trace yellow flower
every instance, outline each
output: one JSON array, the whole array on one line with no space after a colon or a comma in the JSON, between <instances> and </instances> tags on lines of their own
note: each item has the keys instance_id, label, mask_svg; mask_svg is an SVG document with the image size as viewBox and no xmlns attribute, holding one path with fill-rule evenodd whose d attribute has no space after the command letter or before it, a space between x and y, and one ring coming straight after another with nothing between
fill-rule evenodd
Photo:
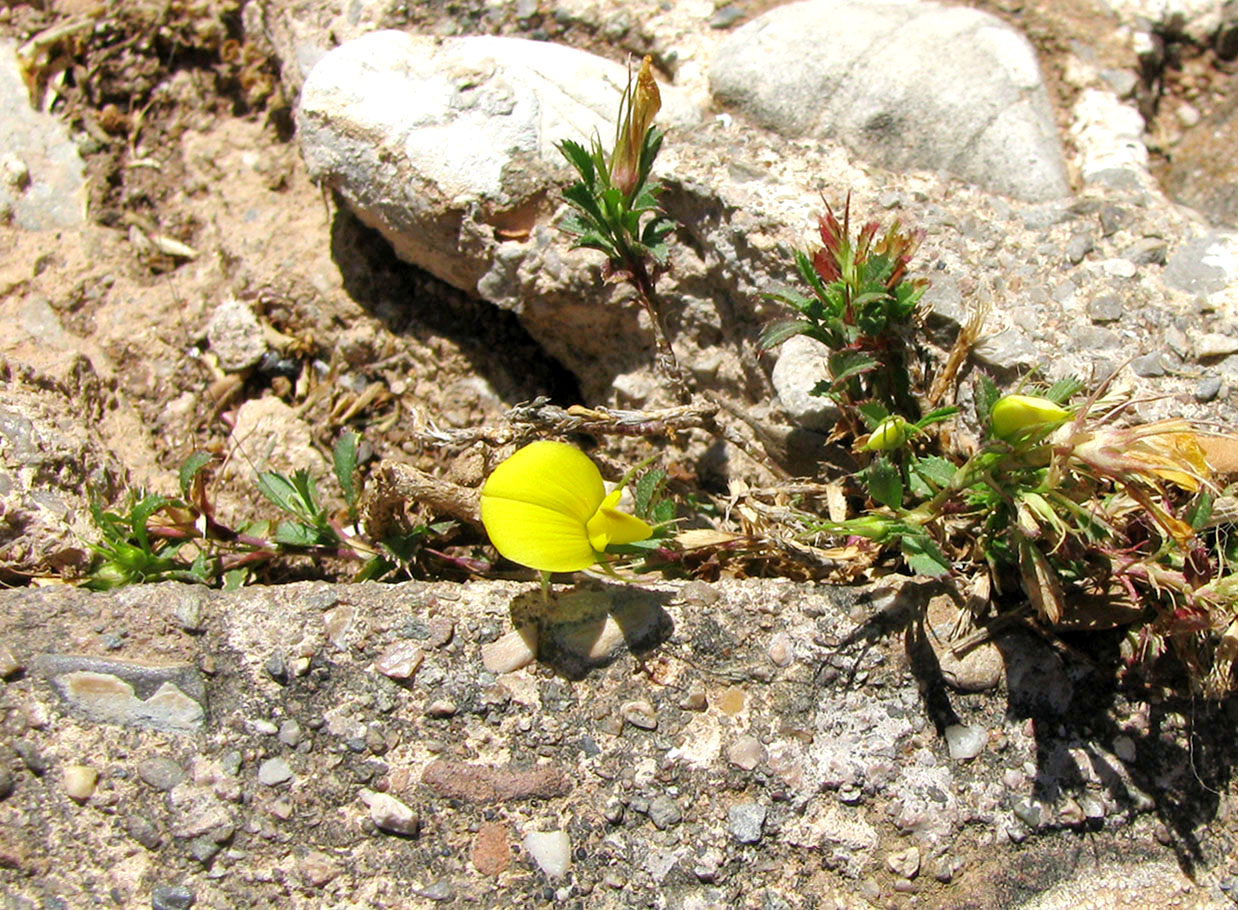
<instances>
[{"instance_id":1,"label":"yellow flower","mask_svg":"<svg viewBox=\"0 0 1238 910\"><path fill-rule=\"evenodd\" d=\"M652 73L652 58L645 55L638 73L635 88L630 83L621 100L619 120L617 124L616 142L610 163L610 175L613 183L626 197L630 197L636 188L640 175L640 161L646 135L661 105L660 94Z\"/></svg>"},{"instance_id":2,"label":"yellow flower","mask_svg":"<svg viewBox=\"0 0 1238 910\"><path fill-rule=\"evenodd\" d=\"M1066 421L1072 415L1069 411L1047 398L1017 394L1011 394L1003 397L994 404L991 413L991 423L994 436L1009 441L1025 436L1037 431L1049 429Z\"/></svg>"},{"instance_id":3,"label":"yellow flower","mask_svg":"<svg viewBox=\"0 0 1238 910\"><path fill-rule=\"evenodd\" d=\"M600 472L591 460L571 444L541 440L519 450L493 470L481 491L481 518L493 545L505 558L544 572L569 572L584 569L595 563L609 544L621 545L649 538L653 529L643 520L616 510L622 489L606 494Z\"/></svg>"}]
</instances>

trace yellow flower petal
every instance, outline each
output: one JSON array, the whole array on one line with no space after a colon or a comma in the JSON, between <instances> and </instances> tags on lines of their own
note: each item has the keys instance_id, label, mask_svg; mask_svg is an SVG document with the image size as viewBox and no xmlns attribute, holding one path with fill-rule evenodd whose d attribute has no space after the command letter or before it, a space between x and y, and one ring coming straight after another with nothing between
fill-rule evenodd
<instances>
[{"instance_id":1,"label":"yellow flower petal","mask_svg":"<svg viewBox=\"0 0 1238 910\"><path fill-rule=\"evenodd\" d=\"M582 526L591 518L601 504L605 494L602 478L595 464L578 449L568 444L550 441L539 441L524 447L500 464L491 474L481 489L482 499L506 499L535 505L563 515L575 517Z\"/></svg>"},{"instance_id":2,"label":"yellow flower petal","mask_svg":"<svg viewBox=\"0 0 1238 910\"><path fill-rule=\"evenodd\" d=\"M623 490L617 489L608 494L597 511L587 524L587 532L590 543L594 550L601 552L609 545L621 545L647 539L652 536L652 528L645 521L614 508L618 503Z\"/></svg>"},{"instance_id":3,"label":"yellow flower petal","mask_svg":"<svg viewBox=\"0 0 1238 910\"><path fill-rule=\"evenodd\" d=\"M1018 394L1011 394L1003 397L994 404L991 411L991 423L993 434L1000 439L1009 440L1033 431L1045 429L1065 422L1071 415L1069 411L1052 401L1043 397Z\"/></svg>"},{"instance_id":4,"label":"yellow flower petal","mask_svg":"<svg viewBox=\"0 0 1238 910\"><path fill-rule=\"evenodd\" d=\"M569 515L526 502L483 495L481 502L481 517L493 545L503 556L512 561L541 571L556 572L571 572L587 568L596 561L596 555L585 531L584 523Z\"/></svg>"}]
</instances>

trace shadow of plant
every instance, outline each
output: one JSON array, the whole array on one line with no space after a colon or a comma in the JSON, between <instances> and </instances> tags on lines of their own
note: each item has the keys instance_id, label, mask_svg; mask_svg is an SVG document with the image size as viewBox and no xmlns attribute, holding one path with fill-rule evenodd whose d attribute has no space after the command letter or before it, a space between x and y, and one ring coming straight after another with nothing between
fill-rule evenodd
<instances>
[{"instance_id":1,"label":"shadow of plant","mask_svg":"<svg viewBox=\"0 0 1238 910\"><path fill-rule=\"evenodd\" d=\"M539 592L527 592L514 598L510 608L514 628L535 630L538 661L569 680L582 680L592 671L609 665L626 652L641 658L667 641L674 631L673 621L664 608L673 595L663 592L656 592L629 585L586 583L544 600Z\"/></svg>"},{"instance_id":2,"label":"shadow of plant","mask_svg":"<svg viewBox=\"0 0 1238 910\"><path fill-rule=\"evenodd\" d=\"M1157 679L1118 678L1122 630L1064 633L1057 639L1026 626L1012 626L996 633L992 639L1004 659L1005 720L1024 721L1034 741L1035 757L1030 796L1008 792L1000 808L1014 817L1016 836L1062 829L1093 830L1130 820L1142 813L1153 813L1164 826L1159 838L1173 850L1181 869L1189 876L1223 858L1226 848L1222 835L1211 836L1211 826L1221 813L1238 752L1238 697L1216 702L1175 694L1189 690L1189 682L1169 659L1153 667ZM903 636L908 665L919 686L927 717L944 740L948 728L978 714L967 700L977 697L950 687L925 628L925 609L930 597L942 590L938 583L910 582L837 648L854 650L901 632Z\"/></svg>"}]
</instances>

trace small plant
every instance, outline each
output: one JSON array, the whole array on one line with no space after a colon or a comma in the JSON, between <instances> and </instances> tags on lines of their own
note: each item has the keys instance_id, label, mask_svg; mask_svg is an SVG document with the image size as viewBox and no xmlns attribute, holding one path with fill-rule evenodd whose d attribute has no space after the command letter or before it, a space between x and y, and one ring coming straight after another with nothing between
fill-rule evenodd
<instances>
[{"instance_id":1,"label":"small plant","mask_svg":"<svg viewBox=\"0 0 1238 910\"><path fill-rule=\"evenodd\" d=\"M575 246L596 249L607 256L607 277L629 281L653 326L660 370L672 381L680 398L686 400L687 391L668 338L663 307L655 289L657 276L666 266L668 254L667 238L676 226L659 208L660 184L651 173L665 134L652 123L662 104L653 74L651 57L645 56L634 83L630 80L621 100L614 143L608 155L596 136L588 149L573 140L562 140L557 147L581 179L564 191L564 198L576 211L561 224L564 230L576 237Z\"/></svg>"}]
</instances>

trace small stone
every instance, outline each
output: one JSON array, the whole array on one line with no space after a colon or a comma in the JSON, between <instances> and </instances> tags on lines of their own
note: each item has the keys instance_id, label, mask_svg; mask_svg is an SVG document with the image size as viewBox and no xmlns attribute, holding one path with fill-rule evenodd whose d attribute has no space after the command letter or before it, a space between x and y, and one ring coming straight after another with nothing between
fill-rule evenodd
<instances>
[{"instance_id":1,"label":"small stone","mask_svg":"<svg viewBox=\"0 0 1238 910\"><path fill-rule=\"evenodd\" d=\"M621 823L625 816L625 807L622 801L615 797L611 797L606 803L603 808L603 815L610 824L617 825Z\"/></svg>"},{"instance_id":2,"label":"small stone","mask_svg":"<svg viewBox=\"0 0 1238 910\"><path fill-rule=\"evenodd\" d=\"M1205 333L1195 339L1194 347L1195 359L1200 362L1212 359L1225 357L1238 351L1238 337L1220 333Z\"/></svg>"},{"instance_id":3,"label":"small stone","mask_svg":"<svg viewBox=\"0 0 1238 910\"><path fill-rule=\"evenodd\" d=\"M6 679L12 677L23 669L23 665L15 658L11 650L7 644L0 644L0 678Z\"/></svg>"},{"instance_id":4,"label":"small stone","mask_svg":"<svg viewBox=\"0 0 1238 910\"><path fill-rule=\"evenodd\" d=\"M207 595L201 591L193 588L176 597L174 609L174 615L180 628L184 631L194 633L202 630L202 624L203 610Z\"/></svg>"},{"instance_id":5,"label":"small stone","mask_svg":"<svg viewBox=\"0 0 1238 910\"><path fill-rule=\"evenodd\" d=\"M414 836L418 833L420 825L419 816L407 805L394 797L384 793L363 789L358 796L369 806L371 820L381 830L391 833L407 836Z\"/></svg>"},{"instance_id":6,"label":"small stone","mask_svg":"<svg viewBox=\"0 0 1238 910\"><path fill-rule=\"evenodd\" d=\"M147 819L139 815L130 815L125 818L124 823L125 830L132 839L148 850L153 851L158 850L162 843L162 839L157 828Z\"/></svg>"},{"instance_id":7,"label":"small stone","mask_svg":"<svg viewBox=\"0 0 1238 910\"><path fill-rule=\"evenodd\" d=\"M1206 403L1213 401L1219 396L1222 386L1222 382L1220 378L1213 376L1208 376L1201 379L1193 392L1193 396L1197 402Z\"/></svg>"},{"instance_id":8,"label":"small stone","mask_svg":"<svg viewBox=\"0 0 1238 910\"><path fill-rule=\"evenodd\" d=\"M729 28L743 18L744 12L742 8L733 4L728 4L716 10L709 20L709 28L720 30Z\"/></svg>"},{"instance_id":9,"label":"small stone","mask_svg":"<svg viewBox=\"0 0 1238 910\"><path fill-rule=\"evenodd\" d=\"M428 633L428 644L435 649L445 647L453 639L455 631L455 622L447 616L434 616L427 621L426 626Z\"/></svg>"},{"instance_id":10,"label":"small stone","mask_svg":"<svg viewBox=\"0 0 1238 910\"><path fill-rule=\"evenodd\" d=\"M1119 258L1113 258L1104 260L1100 263L1102 271L1107 275L1111 277L1123 279L1133 278L1137 273L1137 268L1135 264L1127 259Z\"/></svg>"},{"instance_id":11,"label":"small stone","mask_svg":"<svg viewBox=\"0 0 1238 910\"><path fill-rule=\"evenodd\" d=\"M1065 248L1065 254L1068 261L1072 264L1077 265L1094 249L1094 239L1090 233L1079 233L1071 237Z\"/></svg>"},{"instance_id":12,"label":"small stone","mask_svg":"<svg viewBox=\"0 0 1238 910\"><path fill-rule=\"evenodd\" d=\"M508 829L505 824L498 822L483 822L475 836L471 849L471 860L474 866L481 874L491 877L498 877L510 866L511 852L508 836Z\"/></svg>"},{"instance_id":13,"label":"small stone","mask_svg":"<svg viewBox=\"0 0 1238 910\"><path fill-rule=\"evenodd\" d=\"M653 824L660 830L664 830L679 823L682 819L682 809L674 798L665 794L660 794L649 802L648 815Z\"/></svg>"},{"instance_id":14,"label":"small stone","mask_svg":"<svg viewBox=\"0 0 1238 910\"><path fill-rule=\"evenodd\" d=\"M218 305L206 329L207 338L224 371L235 372L257 365L268 349L263 330L252 310L244 303L230 296Z\"/></svg>"},{"instance_id":15,"label":"small stone","mask_svg":"<svg viewBox=\"0 0 1238 910\"><path fill-rule=\"evenodd\" d=\"M1060 822L1064 825L1071 827L1076 827L1084 823L1087 817L1081 805L1074 799L1068 797L1059 805L1057 814Z\"/></svg>"},{"instance_id":16,"label":"small stone","mask_svg":"<svg viewBox=\"0 0 1238 910\"><path fill-rule=\"evenodd\" d=\"M254 719L249 722L249 726L254 733L267 736L275 735L278 731L278 727L270 721L263 719Z\"/></svg>"},{"instance_id":17,"label":"small stone","mask_svg":"<svg viewBox=\"0 0 1238 910\"><path fill-rule=\"evenodd\" d=\"M301 858L298 864L298 871L302 880L312 887L321 888L333 881L342 871L341 866L330 856L320 851L311 851Z\"/></svg>"},{"instance_id":18,"label":"small stone","mask_svg":"<svg viewBox=\"0 0 1238 910\"><path fill-rule=\"evenodd\" d=\"M281 757L275 757L266 760L259 765L258 779L261 784L268 786L274 786L289 780L294 776L293 771L286 760Z\"/></svg>"},{"instance_id":19,"label":"small stone","mask_svg":"<svg viewBox=\"0 0 1238 910\"><path fill-rule=\"evenodd\" d=\"M888 867L894 874L907 879L914 879L920 870L921 858L919 849L914 845L905 850L889 854L886 859Z\"/></svg>"},{"instance_id":20,"label":"small stone","mask_svg":"<svg viewBox=\"0 0 1238 910\"><path fill-rule=\"evenodd\" d=\"M1096 297L1087 303L1087 312L1090 319L1093 323L1101 324L1119 321L1123 314L1123 305L1120 299L1115 295L1108 294Z\"/></svg>"},{"instance_id":21,"label":"small stone","mask_svg":"<svg viewBox=\"0 0 1238 910\"><path fill-rule=\"evenodd\" d=\"M1113 742L1113 751L1116 756L1124 762L1128 764L1135 762L1137 756L1135 744L1129 736L1123 735L1118 735Z\"/></svg>"},{"instance_id":22,"label":"small stone","mask_svg":"<svg viewBox=\"0 0 1238 910\"><path fill-rule=\"evenodd\" d=\"M789 634L780 631L772 637L767 652L772 662L780 668L786 668L794 662L794 653Z\"/></svg>"},{"instance_id":23,"label":"small stone","mask_svg":"<svg viewBox=\"0 0 1238 910\"><path fill-rule=\"evenodd\" d=\"M49 763L47 759L34 743L27 740L20 740L13 743L13 749L21 758L27 769L36 776L41 777L46 773L49 767Z\"/></svg>"},{"instance_id":24,"label":"small stone","mask_svg":"<svg viewBox=\"0 0 1238 910\"><path fill-rule=\"evenodd\" d=\"M437 902L444 902L453 900L455 896L454 889L448 879L439 879L422 888L414 890L413 894Z\"/></svg>"},{"instance_id":25,"label":"small stone","mask_svg":"<svg viewBox=\"0 0 1238 910\"><path fill-rule=\"evenodd\" d=\"M208 866L222 849L222 844L211 837L205 835L190 840L189 845L190 854L204 866Z\"/></svg>"},{"instance_id":26,"label":"small stone","mask_svg":"<svg viewBox=\"0 0 1238 910\"><path fill-rule=\"evenodd\" d=\"M80 803L88 800L95 790L98 779L98 773L95 769L82 765L73 764L65 767L62 772L62 781L65 792L72 799Z\"/></svg>"},{"instance_id":27,"label":"small stone","mask_svg":"<svg viewBox=\"0 0 1238 910\"><path fill-rule=\"evenodd\" d=\"M274 681L284 684L288 681L288 670L285 658L282 652L277 651L269 656L264 663L264 668L269 677Z\"/></svg>"},{"instance_id":28,"label":"small stone","mask_svg":"<svg viewBox=\"0 0 1238 910\"><path fill-rule=\"evenodd\" d=\"M1123 252L1124 258L1138 265L1165 265L1167 260L1168 245L1164 240L1154 237L1144 237L1134 243Z\"/></svg>"},{"instance_id":29,"label":"small stone","mask_svg":"<svg viewBox=\"0 0 1238 910\"><path fill-rule=\"evenodd\" d=\"M752 771L766 759L767 751L761 742L756 738L750 735L745 735L738 738L728 750L728 759L731 764L746 771Z\"/></svg>"},{"instance_id":30,"label":"small stone","mask_svg":"<svg viewBox=\"0 0 1238 910\"><path fill-rule=\"evenodd\" d=\"M7 766L5 761L6 753L0 752L0 800L6 799L14 792L15 782L12 772Z\"/></svg>"},{"instance_id":31,"label":"small stone","mask_svg":"<svg viewBox=\"0 0 1238 910\"><path fill-rule=\"evenodd\" d=\"M30 171L27 163L17 155L10 152L0 157L0 172L3 176L4 183L13 189L19 191L23 191L29 187L31 182Z\"/></svg>"},{"instance_id":32,"label":"small stone","mask_svg":"<svg viewBox=\"0 0 1238 910\"><path fill-rule=\"evenodd\" d=\"M657 729L658 721L656 711L648 701L639 700L624 703L620 709L620 715L628 723L641 729L652 730Z\"/></svg>"},{"instance_id":33,"label":"small stone","mask_svg":"<svg viewBox=\"0 0 1238 910\"><path fill-rule=\"evenodd\" d=\"M163 756L155 756L139 762L137 769L138 777L149 786L159 791L170 791L185 778L185 772L178 763L171 759Z\"/></svg>"},{"instance_id":34,"label":"small stone","mask_svg":"<svg viewBox=\"0 0 1238 910\"><path fill-rule=\"evenodd\" d=\"M1110 204L1106 204L1101 207L1098 213L1103 236L1108 237L1120 230L1128 219L1128 213L1120 207Z\"/></svg>"},{"instance_id":35,"label":"small stone","mask_svg":"<svg viewBox=\"0 0 1238 910\"><path fill-rule=\"evenodd\" d=\"M987 742L987 732L983 727L954 724L946 727L944 732L950 756L954 761L963 761L973 759L982 752Z\"/></svg>"},{"instance_id":36,"label":"small stone","mask_svg":"<svg viewBox=\"0 0 1238 910\"><path fill-rule=\"evenodd\" d=\"M679 708L683 710L698 712L703 711L708 707L708 700L707 695L704 689L699 687L692 687L685 696L679 703Z\"/></svg>"},{"instance_id":37,"label":"small stone","mask_svg":"<svg viewBox=\"0 0 1238 910\"><path fill-rule=\"evenodd\" d=\"M433 700L426 706L425 711L426 716L434 718L448 718L454 716L458 711L458 706L455 701L449 698L438 698Z\"/></svg>"},{"instance_id":38,"label":"small stone","mask_svg":"<svg viewBox=\"0 0 1238 910\"><path fill-rule=\"evenodd\" d=\"M283 721L280 725L278 731L278 738L281 743L291 748L297 747L302 740L303 733L300 725L296 719L290 718Z\"/></svg>"},{"instance_id":39,"label":"small stone","mask_svg":"<svg viewBox=\"0 0 1238 910\"><path fill-rule=\"evenodd\" d=\"M1135 358L1131 362L1131 369L1138 376L1145 378L1152 378L1164 376L1166 371L1161 352L1152 352Z\"/></svg>"},{"instance_id":40,"label":"small stone","mask_svg":"<svg viewBox=\"0 0 1238 910\"><path fill-rule=\"evenodd\" d=\"M754 802L746 802L731 806L728 811L728 829L733 838L740 843L749 844L756 844L762 839L763 827L767 813L766 807Z\"/></svg>"},{"instance_id":41,"label":"small stone","mask_svg":"<svg viewBox=\"0 0 1238 910\"><path fill-rule=\"evenodd\" d=\"M1086 818L1093 820L1103 819L1105 815L1105 808L1102 800L1092 794L1085 794L1079 798L1079 804Z\"/></svg>"},{"instance_id":42,"label":"small stone","mask_svg":"<svg viewBox=\"0 0 1238 910\"><path fill-rule=\"evenodd\" d=\"M377 671L390 678L404 680L410 679L416 672L423 660L424 654L420 647L408 641L402 641L391 644L375 662L374 666Z\"/></svg>"},{"instance_id":43,"label":"small stone","mask_svg":"<svg viewBox=\"0 0 1238 910\"><path fill-rule=\"evenodd\" d=\"M1022 798L1014 802L1012 809L1015 816L1029 828L1035 830L1040 824L1044 814L1042 804L1035 800L1028 798Z\"/></svg>"},{"instance_id":44,"label":"small stone","mask_svg":"<svg viewBox=\"0 0 1238 910\"><path fill-rule=\"evenodd\" d=\"M193 907L196 897L193 891L182 885L157 885L152 889L151 904L153 910L188 910Z\"/></svg>"},{"instance_id":45,"label":"small stone","mask_svg":"<svg viewBox=\"0 0 1238 910\"><path fill-rule=\"evenodd\" d=\"M537 658L537 630L532 626L526 626L510 632L493 642L481 647L484 668L488 671L497 674L512 672L532 663Z\"/></svg>"},{"instance_id":46,"label":"small stone","mask_svg":"<svg viewBox=\"0 0 1238 910\"><path fill-rule=\"evenodd\" d=\"M716 700L717 707L724 713L731 716L739 715L746 708L747 698L742 689L732 686L723 691Z\"/></svg>"},{"instance_id":47,"label":"small stone","mask_svg":"<svg viewBox=\"0 0 1238 910\"><path fill-rule=\"evenodd\" d=\"M571 848L569 836L565 831L557 830L548 832L531 832L524 837L523 844L524 848L547 876L552 879L560 878L566 874L571 862Z\"/></svg>"},{"instance_id":48,"label":"small stone","mask_svg":"<svg viewBox=\"0 0 1238 910\"><path fill-rule=\"evenodd\" d=\"M717 603L721 598L721 594L716 587L702 580L694 580L684 585L680 592L681 597L685 603L697 606L710 606Z\"/></svg>"}]
</instances>

